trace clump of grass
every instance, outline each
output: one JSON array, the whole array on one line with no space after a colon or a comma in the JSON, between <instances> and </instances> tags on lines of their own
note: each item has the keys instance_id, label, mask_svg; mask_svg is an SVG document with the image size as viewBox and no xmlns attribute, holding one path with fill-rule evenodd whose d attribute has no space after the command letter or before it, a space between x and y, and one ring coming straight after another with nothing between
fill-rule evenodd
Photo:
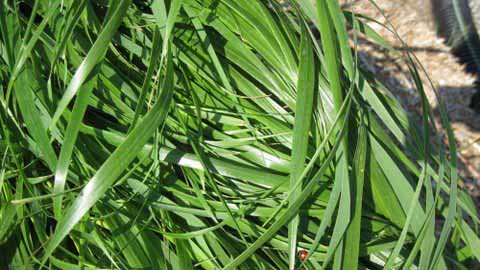
<instances>
[{"instance_id":1,"label":"clump of grass","mask_svg":"<svg viewBox=\"0 0 480 270\"><path fill-rule=\"evenodd\" d=\"M430 106L423 93L419 72L410 55L405 56L423 99L423 124L414 124L381 82L358 65L356 48L349 45L347 27L356 35L362 35L393 51L358 15L342 11L336 1L291 1L292 10L286 13L276 1L244 0L204 0L18 1L4 0L0 6L0 74L1 78L0 141L1 160L0 183L0 244L2 268L103 269L322 269L394 268L411 269L468 269L479 259L480 241L476 234L479 221L472 200L457 187L456 152L452 132L444 110L439 111L450 145L445 147L437 131ZM313 34L311 24L321 34L318 41Z\"/></svg>"}]
</instances>

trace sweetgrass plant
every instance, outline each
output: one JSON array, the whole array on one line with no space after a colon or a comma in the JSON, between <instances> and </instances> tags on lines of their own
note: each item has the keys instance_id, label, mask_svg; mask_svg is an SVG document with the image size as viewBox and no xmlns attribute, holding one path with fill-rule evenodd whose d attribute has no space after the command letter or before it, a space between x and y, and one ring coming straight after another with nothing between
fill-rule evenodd
<instances>
[{"instance_id":1,"label":"sweetgrass plant","mask_svg":"<svg viewBox=\"0 0 480 270\"><path fill-rule=\"evenodd\" d=\"M471 198L458 187L456 152L452 131L443 108L439 109L442 129L437 128L433 113L422 89L421 70L413 55L393 49L365 23L369 18L343 10L336 0L289 0L289 11L274 0L66 0L32 1L2 0L0 6L0 163L0 268L5 269L440 269L471 269L480 258L479 219ZM379 80L359 65L356 45L358 36L372 40L407 63L422 99L422 122L414 122Z\"/></svg>"}]
</instances>

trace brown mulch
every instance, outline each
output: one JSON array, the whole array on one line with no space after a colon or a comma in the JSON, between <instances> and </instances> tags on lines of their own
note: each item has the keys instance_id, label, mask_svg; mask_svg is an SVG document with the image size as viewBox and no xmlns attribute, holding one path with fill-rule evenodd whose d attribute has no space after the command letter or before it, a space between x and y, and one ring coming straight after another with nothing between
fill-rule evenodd
<instances>
[{"instance_id":1,"label":"brown mulch","mask_svg":"<svg viewBox=\"0 0 480 270\"><path fill-rule=\"evenodd\" d=\"M464 65L454 56L444 40L437 35L429 0L374 0L382 12L377 9L369 0L339 0L343 8L372 18L384 25L392 26L403 41L401 41L392 33L383 26L375 23L368 23L372 28L397 49L405 49L414 54L429 76L423 75L424 89L436 116L440 116L437 109L438 103L433 90L428 82L430 78L439 97L445 105L450 120L455 134L459 155L461 180L460 186L468 190L470 194L474 196L480 209L480 114L469 108L471 97L477 91L474 84L475 80L475 75L467 73ZM405 63L390 54L386 51L368 40L359 38L357 46L362 65L379 76L380 80L387 86L412 116L421 116L421 100ZM438 127L442 130L439 119L437 119ZM285 3L287 11L289 6ZM277 0L282 3L286 1Z\"/></svg>"},{"instance_id":2,"label":"brown mulch","mask_svg":"<svg viewBox=\"0 0 480 270\"><path fill-rule=\"evenodd\" d=\"M480 198L480 115L468 107L472 96L476 91L474 83L475 76L466 72L465 68L451 52L449 47L445 45L444 40L437 35L430 11L428 0L375 0L376 4L383 10L385 17L367 0L358 0L356 1L341 1L344 8L363 14L380 22L387 25L391 23L406 45L408 50L414 53L425 69L435 88L440 98L444 103L455 133L461 163L460 170L462 177L462 183L474 197ZM419 116L421 112L421 100L406 65L384 50L365 40L360 40L359 47L362 64L375 73L380 75L381 79L401 102L408 111ZM405 48L399 40L383 26L373 23L368 24L392 45L397 48ZM424 87L428 98L436 114L438 102L431 87L425 83Z\"/></svg>"}]
</instances>

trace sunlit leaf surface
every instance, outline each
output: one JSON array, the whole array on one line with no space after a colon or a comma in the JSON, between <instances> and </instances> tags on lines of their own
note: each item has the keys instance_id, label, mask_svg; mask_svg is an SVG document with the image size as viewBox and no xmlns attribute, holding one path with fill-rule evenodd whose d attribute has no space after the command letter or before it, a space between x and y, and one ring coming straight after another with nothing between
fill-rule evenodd
<instances>
[{"instance_id":1,"label":"sunlit leaf surface","mask_svg":"<svg viewBox=\"0 0 480 270\"><path fill-rule=\"evenodd\" d=\"M446 134L439 133L420 81L421 70L410 55L393 50L359 15L342 11L336 0L288 0L288 11L275 0L59 0L33 1L3 0L0 9L0 269L180 269L473 269L480 258L477 213L471 198L457 186L456 149L445 110L440 106L439 115ZM359 65L355 43L359 35L398 55L409 67L423 102L423 120L415 123L377 78Z\"/></svg>"}]
</instances>

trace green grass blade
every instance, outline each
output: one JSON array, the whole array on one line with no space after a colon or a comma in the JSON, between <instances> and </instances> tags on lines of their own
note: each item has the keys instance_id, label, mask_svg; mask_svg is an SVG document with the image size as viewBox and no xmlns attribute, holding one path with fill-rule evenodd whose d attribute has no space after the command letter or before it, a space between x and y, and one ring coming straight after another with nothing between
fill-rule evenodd
<instances>
[{"instance_id":1,"label":"green grass blade","mask_svg":"<svg viewBox=\"0 0 480 270\"><path fill-rule=\"evenodd\" d=\"M90 180L80 194L68 208L47 245L42 260L43 264L48 259L55 249L93 205L99 200L129 165L137 155L147 141L162 123L167 115L170 105L174 89L173 66L172 59L167 59L167 68L164 82L159 99L142 121L128 136L124 142L120 145Z\"/></svg>"},{"instance_id":2,"label":"green grass blade","mask_svg":"<svg viewBox=\"0 0 480 270\"><path fill-rule=\"evenodd\" d=\"M356 153L355 153L353 166L355 175L355 183L353 186L353 190L352 195L355 199L352 205L353 209L352 220L347 229L345 236L345 244L344 257L341 269L358 269L359 256L361 241L361 221L362 213L364 178L366 177L368 165L367 164L367 154L369 151L368 147L367 132L365 126L360 126L357 145Z\"/></svg>"},{"instance_id":3,"label":"green grass blade","mask_svg":"<svg viewBox=\"0 0 480 270\"><path fill-rule=\"evenodd\" d=\"M54 127L68 105L77 93L96 65L101 62L111 41L122 21L124 16L126 13L131 2L131 0L122 0L109 21L105 25L92 47L76 71L69 84L62 98L59 102L50 124L50 130Z\"/></svg>"},{"instance_id":4,"label":"green grass blade","mask_svg":"<svg viewBox=\"0 0 480 270\"><path fill-rule=\"evenodd\" d=\"M64 190L71 158L75 145L75 144L82 120L86 111L91 94L96 83L96 76L94 76L81 86L80 91L75 102L65 134L63 143L61 148L57 166L55 172L53 194L61 194ZM63 195L59 195L54 198L54 209L55 217L60 220L61 216Z\"/></svg>"},{"instance_id":5,"label":"green grass blade","mask_svg":"<svg viewBox=\"0 0 480 270\"><path fill-rule=\"evenodd\" d=\"M309 137L310 125L312 120L313 102L313 97L315 86L315 68L313 51L305 29L302 31L302 39L300 47L300 57L299 78L297 86L297 102L293 132L292 153L292 157L290 177L290 186L291 190L295 186L297 182L300 182L299 186L292 195L290 199L291 202L295 201L301 193L303 180L300 177L304 169L306 160ZM289 268L294 270L295 264L295 260L297 252L297 236L300 217L296 216L289 224Z\"/></svg>"},{"instance_id":6,"label":"green grass blade","mask_svg":"<svg viewBox=\"0 0 480 270\"><path fill-rule=\"evenodd\" d=\"M48 134L43 122L40 117L41 115L35 104L35 92L38 91L39 85L34 79L32 81L33 74L29 68L25 68L20 74L14 85L14 89L16 92L16 96L26 125L42 155L41 157L47 164L50 170L54 171L57 164L57 156L50 142Z\"/></svg>"}]
</instances>

